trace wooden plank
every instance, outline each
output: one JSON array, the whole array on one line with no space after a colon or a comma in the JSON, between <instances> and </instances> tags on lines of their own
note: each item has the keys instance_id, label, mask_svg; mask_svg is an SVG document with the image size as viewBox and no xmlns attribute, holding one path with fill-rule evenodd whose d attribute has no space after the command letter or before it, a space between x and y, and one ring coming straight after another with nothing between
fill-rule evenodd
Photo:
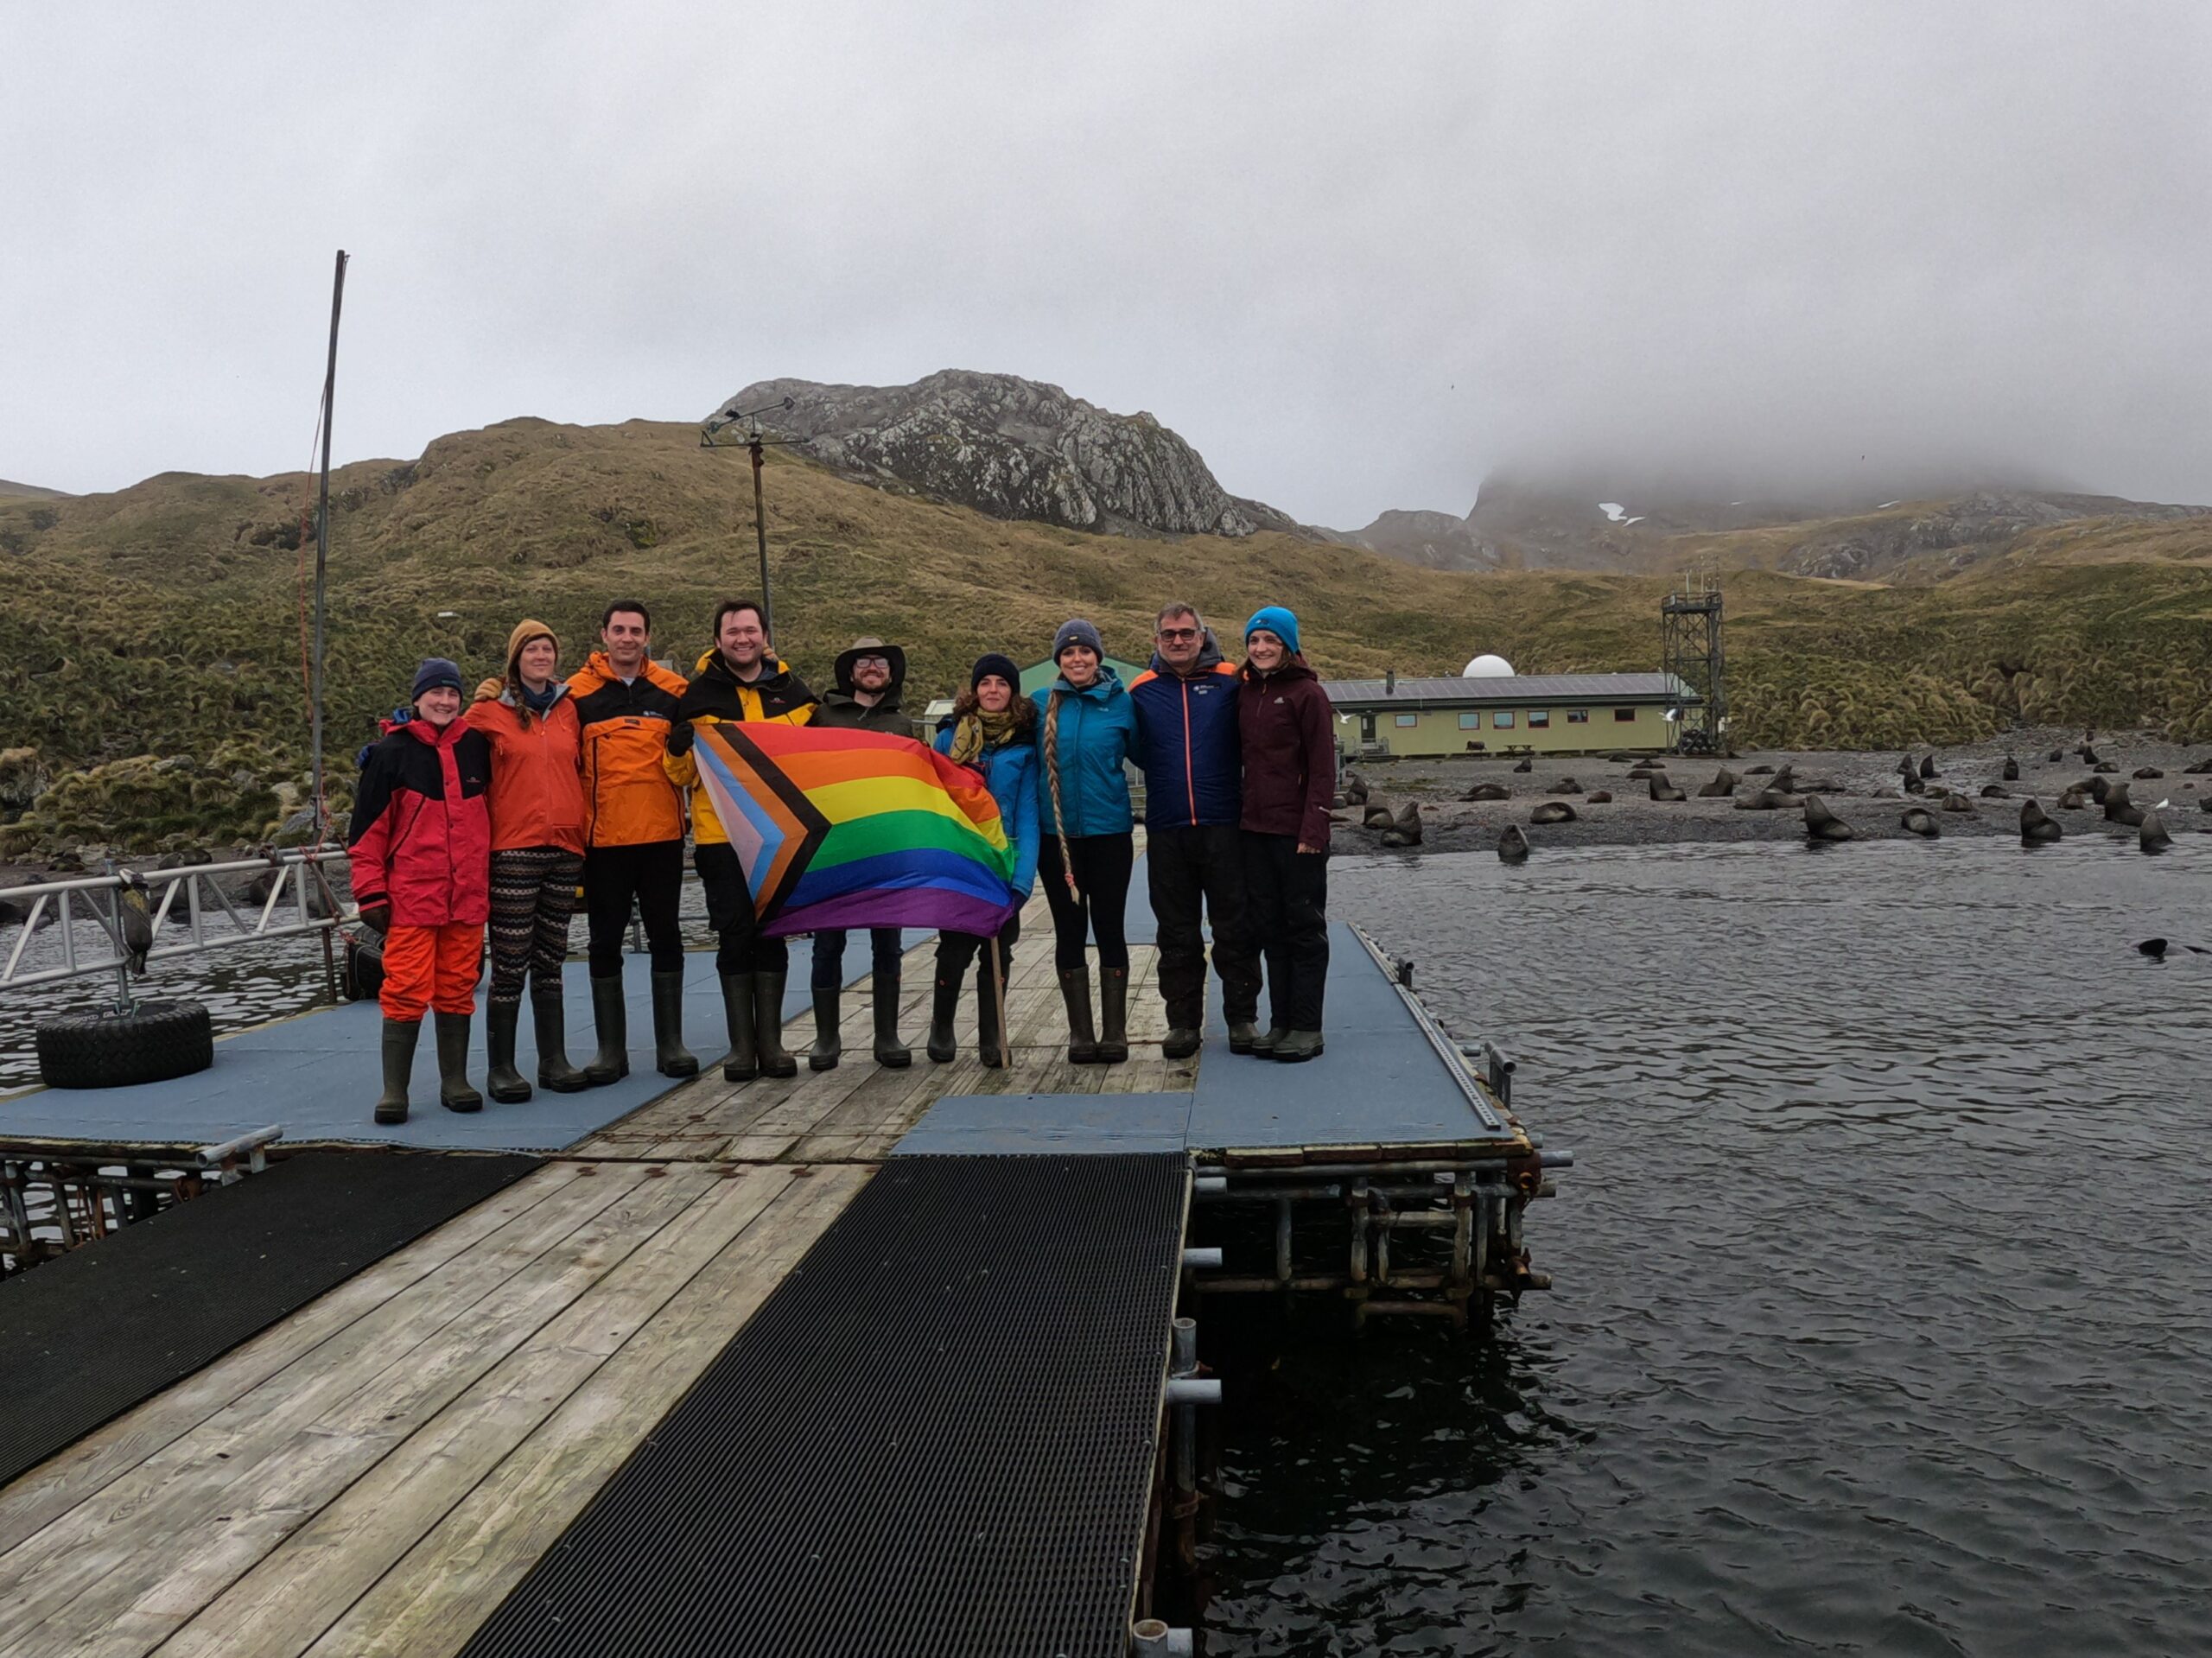
<instances>
[{"instance_id":1,"label":"wooden plank","mask_svg":"<svg viewBox=\"0 0 2212 1658\"><path fill-rule=\"evenodd\" d=\"M645 1172L609 1167L594 1178L579 1178L505 1229L374 1312L0 1559L0 1650L19 1658L81 1653L83 1635L111 1623L175 1553L177 1539L191 1536L209 1546L231 1546L216 1517L251 1510L284 1518L281 1502L347 1477L360 1458L372 1461L564 1305L640 1239L638 1217L626 1208Z\"/></svg>"},{"instance_id":2,"label":"wooden plank","mask_svg":"<svg viewBox=\"0 0 2212 1658\"><path fill-rule=\"evenodd\" d=\"M804 1172L780 1199L709 1265L653 1319L311 1648L312 1658L451 1658L682 1395L873 1172L851 1167Z\"/></svg>"},{"instance_id":3,"label":"wooden plank","mask_svg":"<svg viewBox=\"0 0 2212 1658\"><path fill-rule=\"evenodd\" d=\"M321 1344L504 1227L577 1177L575 1165L553 1164L536 1172L347 1280L211 1364L96 1431L0 1490L0 1556L263 1382L318 1350Z\"/></svg>"},{"instance_id":4,"label":"wooden plank","mask_svg":"<svg viewBox=\"0 0 2212 1658\"><path fill-rule=\"evenodd\" d=\"M691 1174L697 1197L676 1219L214 1600L162 1649L168 1658L293 1658L319 1636L771 1205L791 1183L788 1170L762 1169L735 1181Z\"/></svg>"}]
</instances>

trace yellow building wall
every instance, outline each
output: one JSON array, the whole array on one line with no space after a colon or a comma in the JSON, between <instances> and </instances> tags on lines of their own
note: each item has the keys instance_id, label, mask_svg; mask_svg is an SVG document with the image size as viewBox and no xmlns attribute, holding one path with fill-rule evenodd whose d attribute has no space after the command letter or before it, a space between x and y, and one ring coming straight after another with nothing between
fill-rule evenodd
<instances>
[{"instance_id":1,"label":"yellow building wall","mask_svg":"<svg viewBox=\"0 0 2212 1658\"><path fill-rule=\"evenodd\" d=\"M1659 706L1636 705L1633 721L1616 721L1613 704L1536 703L1513 708L1514 727L1499 730L1494 722L1497 709L1465 710L1481 715L1479 729L1463 729L1459 723L1463 710L1433 708L1416 710L1375 709L1375 740L1394 757L1415 758L1529 750L1540 753L1671 749L1675 731ZM1363 743L1362 710L1337 713L1336 727L1338 746L1346 755L1358 754ZM1568 709L1588 708L1587 723L1569 723ZM1527 720L1531 711L1548 713L1548 725L1531 727ZM1417 723L1408 726L1396 721L1408 715ZM1468 747L1475 740L1485 746L1478 751Z\"/></svg>"}]
</instances>

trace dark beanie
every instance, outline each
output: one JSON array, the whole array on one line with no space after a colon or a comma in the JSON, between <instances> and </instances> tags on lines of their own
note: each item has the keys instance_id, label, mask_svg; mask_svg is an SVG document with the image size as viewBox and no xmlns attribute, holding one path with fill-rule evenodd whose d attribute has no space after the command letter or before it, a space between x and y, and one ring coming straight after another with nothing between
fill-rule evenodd
<instances>
[{"instance_id":1,"label":"dark beanie","mask_svg":"<svg viewBox=\"0 0 2212 1658\"><path fill-rule=\"evenodd\" d=\"M970 690L976 689L983 677L995 675L1003 677L1013 689L1019 695L1021 677L1020 670L1010 658L1000 653L987 653L976 662L971 671Z\"/></svg>"},{"instance_id":2,"label":"dark beanie","mask_svg":"<svg viewBox=\"0 0 2212 1658\"><path fill-rule=\"evenodd\" d=\"M414 679L410 700L417 699L431 689L449 688L458 693L464 690L461 670L452 660L442 658L430 658L423 661L418 668Z\"/></svg>"},{"instance_id":3,"label":"dark beanie","mask_svg":"<svg viewBox=\"0 0 2212 1658\"><path fill-rule=\"evenodd\" d=\"M1062 652L1071 645L1078 645L1086 646L1103 659L1104 653L1100 633L1095 626L1087 619L1077 618L1063 623L1055 635L1052 651L1053 659L1056 663Z\"/></svg>"}]
</instances>

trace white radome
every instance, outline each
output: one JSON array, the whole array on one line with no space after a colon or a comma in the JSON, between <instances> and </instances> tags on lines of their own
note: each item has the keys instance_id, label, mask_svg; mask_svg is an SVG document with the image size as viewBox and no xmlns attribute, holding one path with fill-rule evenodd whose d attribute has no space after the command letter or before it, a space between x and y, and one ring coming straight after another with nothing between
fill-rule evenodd
<instances>
[{"instance_id":1,"label":"white radome","mask_svg":"<svg viewBox=\"0 0 2212 1658\"><path fill-rule=\"evenodd\" d=\"M1463 670L1462 677L1515 677L1515 670L1506 659L1496 654L1485 653L1474 657Z\"/></svg>"}]
</instances>

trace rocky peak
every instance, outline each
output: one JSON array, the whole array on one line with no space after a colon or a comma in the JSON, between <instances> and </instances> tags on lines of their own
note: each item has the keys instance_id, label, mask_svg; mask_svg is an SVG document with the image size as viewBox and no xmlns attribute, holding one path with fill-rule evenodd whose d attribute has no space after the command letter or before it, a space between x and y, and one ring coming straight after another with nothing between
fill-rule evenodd
<instances>
[{"instance_id":1,"label":"rocky peak","mask_svg":"<svg viewBox=\"0 0 2212 1658\"><path fill-rule=\"evenodd\" d=\"M947 370L905 386L875 388L778 378L749 385L720 406L750 410L791 397L794 406L762 422L808 454L848 474L880 485L900 485L1001 518L1042 520L1083 530L1124 533L1206 533L1240 537L1253 534L1265 520L1224 492L1197 451L1148 413L1114 415L1052 385L1009 375Z\"/></svg>"}]
</instances>

